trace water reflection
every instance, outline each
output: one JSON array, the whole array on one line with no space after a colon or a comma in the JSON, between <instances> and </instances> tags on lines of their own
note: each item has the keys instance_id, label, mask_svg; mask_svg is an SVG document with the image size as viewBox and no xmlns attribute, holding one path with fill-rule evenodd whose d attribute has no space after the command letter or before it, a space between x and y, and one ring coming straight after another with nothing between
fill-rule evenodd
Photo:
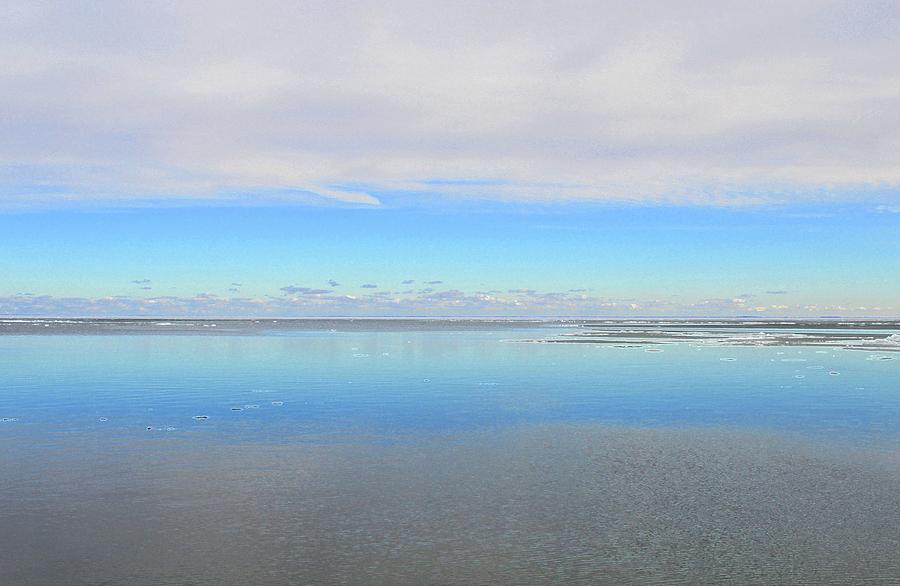
<instances>
[{"instance_id":1,"label":"water reflection","mask_svg":"<svg viewBox=\"0 0 900 586\"><path fill-rule=\"evenodd\" d=\"M390 324L270 329L224 322L202 335L160 333L173 325L120 324L75 322L50 335L17 332L0 335L0 567L3 584L562 583L879 583L900 575L900 456L900 355L883 344L877 353L809 343L759 344L726 344L680 336L656 325L643 338L585 335L579 324L444 324L431 328ZM521 343L585 338L579 343Z\"/></svg>"}]
</instances>

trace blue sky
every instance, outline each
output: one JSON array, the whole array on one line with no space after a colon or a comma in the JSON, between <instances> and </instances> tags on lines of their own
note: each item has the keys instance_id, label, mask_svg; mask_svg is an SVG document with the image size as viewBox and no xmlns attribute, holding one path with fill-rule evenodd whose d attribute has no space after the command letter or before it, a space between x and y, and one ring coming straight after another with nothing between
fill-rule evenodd
<instances>
[{"instance_id":1,"label":"blue sky","mask_svg":"<svg viewBox=\"0 0 900 586\"><path fill-rule=\"evenodd\" d=\"M210 207L202 206L100 210L60 210L0 215L4 254L0 259L5 313L83 313L257 315L895 315L900 288L900 243L897 214L853 206L809 206L737 209L701 207L582 204L529 205L468 202L436 208L386 204L376 207L307 206Z\"/></svg>"},{"instance_id":2,"label":"blue sky","mask_svg":"<svg viewBox=\"0 0 900 586\"><path fill-rule=\"evenodd\" d=\"M0 315L899 315L900 293L900 74L893 64L900 61L900 8L884 2L639 3L635 9L610 2L385 3L201 2L4 3L0 24Z\"/></svg>"}]
</instances>

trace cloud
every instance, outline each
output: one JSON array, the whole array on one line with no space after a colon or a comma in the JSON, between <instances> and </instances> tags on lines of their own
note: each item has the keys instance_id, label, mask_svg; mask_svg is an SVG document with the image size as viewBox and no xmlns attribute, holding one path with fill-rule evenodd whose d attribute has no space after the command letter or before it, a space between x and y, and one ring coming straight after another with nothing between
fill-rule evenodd
<instances>
[{"instance_id":1,"label":"cloud","mask_svg":"<svg viewBox=\"0 0 900 586\"><path fill-rule=\"evenodd\" d=\"M432 280L434 281L429 281L423 282L428 285L432 285L443 284L443 281L439 280Z\"/></svg>"},{"instance_id":2,"label":"cloud","mask_svg":"<svg viewBox=\"0 0 900 586\"><path fill-rule=\"evenodd\" d=\"M329 286L334 288L340 286L340 283L332 279L328 281Z\"/></svg>"},{"instance_id":3,"label":"cloud","mask_svg":"<svg viewBox=\"0 0 900 586\"><path fill-rule=\"evenodd\" d=\"M784 295L788 293L787 291L781 290L769 290L771 291L766 291L766 294L773 295Z\"/></svg>"},{"instance_id":4,"label":"cloud","mask_svg":"<svg viewBox=\"0 0 900 586\"><path fill-rule=\"evenodd\" d=\"M293 293L259 298L223 297L208 293L199 293L191 297L161 296L146 298L111 296L94 298L58 297L43 295L17 295L0 298L0 315L21 316L214 316L229 317L274 316L491 316L736 316L740 315L783 316L860 315L895 316L900 307L875 307L821 303L775 304L749 304L741 298L711 298L676 302L671 299L606 298L526 289L529 293L470 293L460 290L424 290L408 295L381 291L359 296L335 294L321 290L290 286Z\"/></svg>"},{"instance_id":5,"label":"cloud","mask_svg":"<svg viewBox=\"0 0 900 586\"><path fill-rule=\"evenodd\" d=\"M242 287L242 283L238 283L234 282L229 284L233 287Z\"/></svg>"},{"instance_id":6,"label":"cloud","mask_svg":"<svg viewBox=\"0 0 900 586\"><path fill-rule=\"evenodd\" d=\"M373 289L379 287L375 284L369 283L364 284L360 285L360 288L369 289Z\"/></svg>"},{"instance_id":7,"label":"cloud","mask_svg":"<svg viewBox=\"0 0 900 586\"><path fill-rule=\"evenodd\" d=\"M332 293L332 290L310 288L308 287L300 287L291 285L280 288L280 290L286 295L322 295Z\"/></svg>"},{"instance_id":8,"label":"cloud","mask_svg":"<svg viewBox=\"0 0 900 586\"><path fill-rule=\"evenodd\" d=\"M900 5L871 1L844 3L811 1L735 3L646 1L638 8L617 2L554 2L444 3L404 0L388 3L330 3L313 10L297 2L248 3L209 1L156 3L105 3L89 12L71 3L30 3L13 18L0 19L0 107L4 113L0 145L0 204L8 206L60 205L95 200L116 204L189 200L202 202L291 201L372 207L388 196L483 198L532 201L585 200L741 205L810 199L869 199L892 207L900 180L900 73L894 65L900 58L894 35L900 19Z\"/></svg>"},{"instance_id":9,"label":"cloud","mask_svg":"<svg viewBox=\"0 0 900 586\"><path fill-rule=\"evenodd\" d=\"M900 213L900 206L888 205L880 205L876 207L876 211L880 213Z\"/></svg>"},{"instance_id":10,"label":"cloud","mask_svg":"<svg viewBox=\"0 0 900 586\"><path fill-rule=\"evenodd\" d=\"M406 279L408 280L404 280L400 283L406 285L415 283L415 280L411 279Z\"/></svg>"},{"instance_id":11,"label":"cloud","mask_svg":"<svg viewBox=\"0 0 900 586\"><path fill-rule=\"evenodd\" d=\"M130 281L134 284L139 285L147 285L151 283L151 280L147 279L141 279L140 280L136 280Z\"/></svg>"}]
</instances>

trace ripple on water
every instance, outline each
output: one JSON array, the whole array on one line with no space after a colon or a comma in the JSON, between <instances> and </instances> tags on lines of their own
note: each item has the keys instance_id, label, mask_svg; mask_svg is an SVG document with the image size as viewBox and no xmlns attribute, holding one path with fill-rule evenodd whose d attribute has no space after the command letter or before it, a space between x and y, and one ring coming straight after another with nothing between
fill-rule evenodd
<instances>
[{"instance_id":1,"label":"ripple on water","mask_svg":"<svg viewBox=\"0 0 900 586\"><path fill-rule=\"evenodd\" d=\"M877 451L848 451L760 434L697 429L674 430L555 425L454 437L453 443L440 440L386 446L332 445L201 446L174 437L164 450L106 452L99 462L93 441L66 447L66 457L54 463L55 474L33 474L47 463L21 461L32 481L7 485L3 501L29 521L44 514L54 529L54 539L43 542L39 555L59 560L73 550L110 563L82 566L79 574L85 583L129 583L129 576L156 568L160 551L177 562L147 577L151 583L186 583L202 573L205 583L258 583L260 574L278 577L271 583L500 584L892 584L900 573L895 515L900 487L899 464ZM33 543L40 527L12 518L0 533L0 567L21 571L21 583L68 583L55 564L22 564L20 543ZM164 544L146 550L120 538L122 530L165 538ZM234 530L255 538L234 543ZM0 465L9 472L7 454L0 450ZM91 514L67 515L74 505ZM251 494L254 507L241 506ZM98 467L106 480L96 483Z\"/></svg>"}]
</instances>

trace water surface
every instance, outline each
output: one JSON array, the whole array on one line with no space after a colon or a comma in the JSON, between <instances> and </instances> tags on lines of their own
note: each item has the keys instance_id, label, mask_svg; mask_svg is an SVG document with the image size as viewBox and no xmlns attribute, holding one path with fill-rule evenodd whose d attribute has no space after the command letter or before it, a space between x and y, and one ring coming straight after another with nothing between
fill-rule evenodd
<instances>
[{"instance_id":1,"label":"water surface","mask_svg":"<svg viewBox=\"0 0 900 586\"><path fill-rule=\"evenodd\" d=\"M895 322L791 324L428 320L7 320L0 324L0 487L3 497L0 567L10 584L507 583L887 582L900 575L900 356L891 338L900 330Z\"/></svg>"}]
</instances>

